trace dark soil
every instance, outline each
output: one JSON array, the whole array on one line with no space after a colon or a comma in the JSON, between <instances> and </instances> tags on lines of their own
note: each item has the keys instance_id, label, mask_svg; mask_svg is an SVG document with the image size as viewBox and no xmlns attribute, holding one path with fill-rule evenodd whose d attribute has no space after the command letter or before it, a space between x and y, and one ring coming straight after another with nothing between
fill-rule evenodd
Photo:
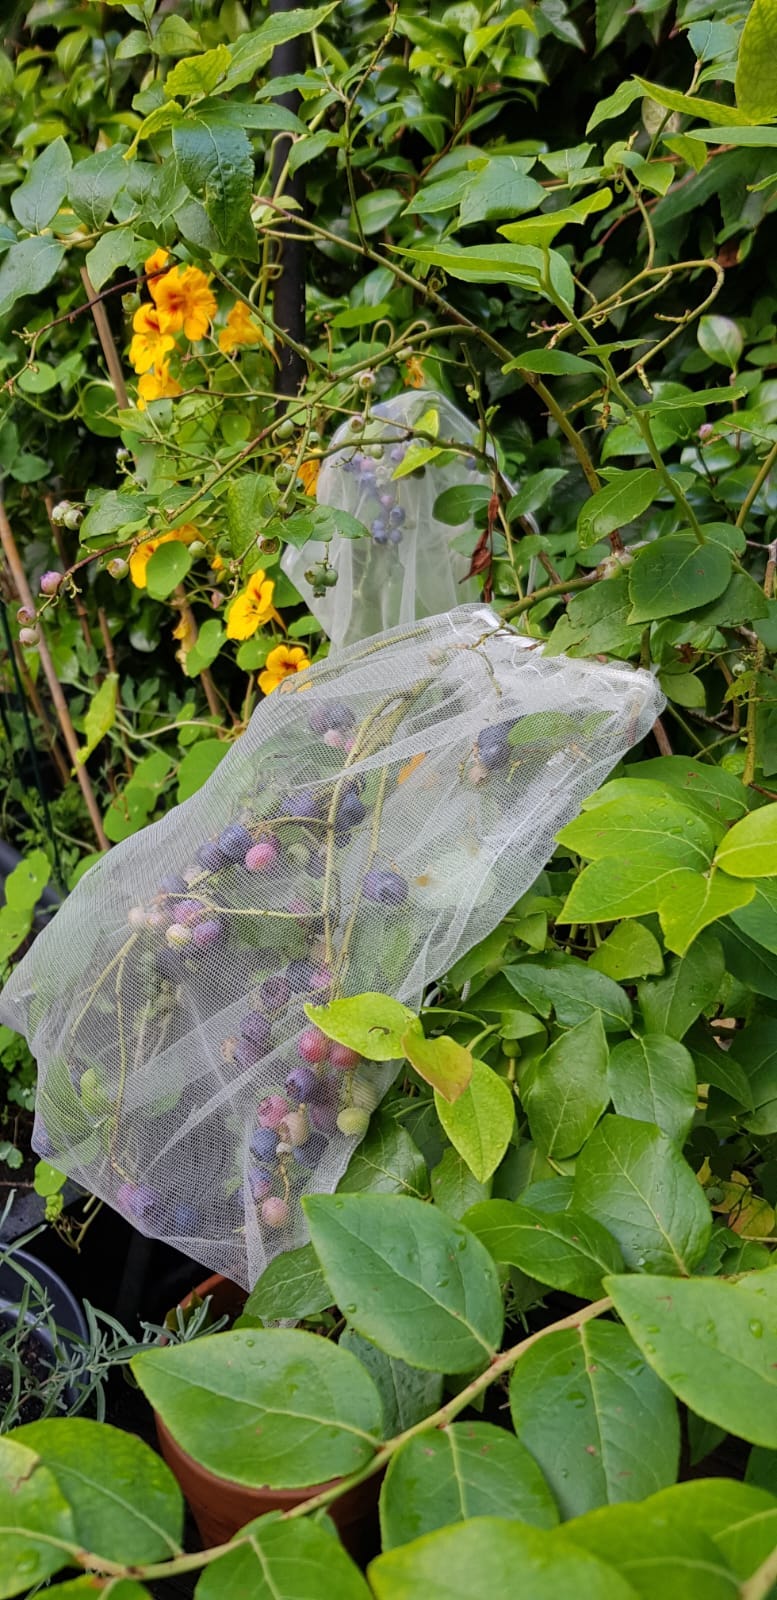
<instances>
[{"instance_id":1,"label":"dark soil","mask_svg":"<svg viewBox=\"0 0 777 1600\"><path fill-rule=\"evenodd\" d=\"M51 1353L47 1340L32 1328L17 1345L17 1353L25 1371L26 1379L22 1379L22 1386L34 1390L44 1385L51 1371ZM40 1419L44 1412L44 1402L32 1392L21 1403L15 1425L33 1422ZM8 1367L0 1364L0 1417L13 1397L14 1388L12 1372ZM9 1312L0 1313L0 1335L5 1334L15 1321Z\"/></svg>"}]
</instances>

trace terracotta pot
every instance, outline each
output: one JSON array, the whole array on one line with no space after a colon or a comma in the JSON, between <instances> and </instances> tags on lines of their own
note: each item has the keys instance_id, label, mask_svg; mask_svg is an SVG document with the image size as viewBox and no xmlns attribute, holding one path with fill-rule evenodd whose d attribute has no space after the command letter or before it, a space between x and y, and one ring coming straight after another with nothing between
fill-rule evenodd
<instances>
[{"instance_id":1,"label":"terracotta pot","mask_svg":"<svg viewBox=\"0 0 777 1600\"><path fill-rule=\"evenodd\" d=\"M159 1416L155 1413L156 1430L161 1453L176 1478L193 1514L204 1546L209 1547L228 1540L249 1521L267 1512L288 1510L311 1499L334 1484L335 1480L301 1489L278 1490L249 1487L216 1475L200 1464L177 1443ZM377 1474L333 1502L329 1513L337 1526L341 1541L353 1559L363 1566L379 1551L377 1503L380 1480ZM229 1280L214 1274L200 1284L180 1304L186 1310L195 1294L201 1299L211 1295L213 1317L238 1315L245 1300L245 1292Z\"/></svg>"}]
</instances>

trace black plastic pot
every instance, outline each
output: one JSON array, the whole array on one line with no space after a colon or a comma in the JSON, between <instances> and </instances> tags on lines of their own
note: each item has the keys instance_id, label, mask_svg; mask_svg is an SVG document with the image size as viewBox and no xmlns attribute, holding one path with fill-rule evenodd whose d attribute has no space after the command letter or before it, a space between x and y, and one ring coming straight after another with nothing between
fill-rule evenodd
<instances>
[{"instance_id":1,"label":"black plastic pot","mask_svg":"<svg viewBox=\"0 0 777 1600\"><path fill-rule=\"evenodd\" d=\"M53 1340L45 1319L41 1320L41 1301L32 1290L25 1316L26 1323L35 1330L35 1339L45 1351L52 1367L57 1362L57 1345L66 1347L75 1340L87 1341L88 1326L81 1306L64 1281L49 1267L26 1251L19 1249L9 1252L0 1262L0 1319L4 1320L15 1313L18 1320L25 1288L25 1280L16 1265L26 1270L40 1285L59 1335L59 1341ZM72 1404L75 1398L74 1390L65 1391L65 1403Z\"/></svg>"}]
</instances>

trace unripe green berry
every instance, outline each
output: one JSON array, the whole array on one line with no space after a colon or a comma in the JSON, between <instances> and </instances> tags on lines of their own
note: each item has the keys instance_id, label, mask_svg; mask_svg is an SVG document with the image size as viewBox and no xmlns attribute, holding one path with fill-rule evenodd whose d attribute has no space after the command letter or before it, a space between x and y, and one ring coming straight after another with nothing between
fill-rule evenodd
<instances>
[{"instance_id":1,"label":"unripe green berry","mask_svg":"<svg viewBox=\"0 0 777 1600\"><path fill-rule=\"evenodd\" d=\"M294 422L289 418L285 418L278 424L274 430L275 437L281 440L287 440L293 438L296 432L296 427Z\"/></svg>"},{"instance_id":2,"label":"unripe green berry","mask_svg":"<svg viewBox=\"0 0 777 1600\"><path fill-rule=\"evenodd\" d=\"M117 580L126 576L129 570L128 563L124 558L117 557L111 559L107 564L107 570L111 577Z\"/></svg>"},{"instance_id":3,"label":"unripe green berry","mask_svg":"<svg viewBox=\"0 0 777 1600\"><path fill-rule=\"evenodd\" d=\"M337 1117L337 1126L340 1132L349 1137L362 1137L369 1127L369 1114L364 1110L354 1105L343 1109Z\"/></svg>"}]
</instances>

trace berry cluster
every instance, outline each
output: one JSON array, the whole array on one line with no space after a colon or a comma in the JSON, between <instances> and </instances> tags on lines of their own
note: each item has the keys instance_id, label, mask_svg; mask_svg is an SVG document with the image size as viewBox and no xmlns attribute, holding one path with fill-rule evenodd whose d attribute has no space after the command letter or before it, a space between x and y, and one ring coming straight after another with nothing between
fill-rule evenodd
<instances>
[{"instance_id":1,"label":"berry cluster","mask_svg":"<svg viewBox=\"0 0 777 1600\"><path fill-rule=\"evenodd\" d=\"M385 455L382 445L368 445L352 453L347 453L342 463L343 470L355 478L361 492L368 497L367 507L362 509L361 519L369 525L374 543L378 545L399 545L402 541L406 512L397 497L397 487L392 481L391 470L404 459L408 446L406 442L392 445Z\"/></svg>"}]
</instances>

